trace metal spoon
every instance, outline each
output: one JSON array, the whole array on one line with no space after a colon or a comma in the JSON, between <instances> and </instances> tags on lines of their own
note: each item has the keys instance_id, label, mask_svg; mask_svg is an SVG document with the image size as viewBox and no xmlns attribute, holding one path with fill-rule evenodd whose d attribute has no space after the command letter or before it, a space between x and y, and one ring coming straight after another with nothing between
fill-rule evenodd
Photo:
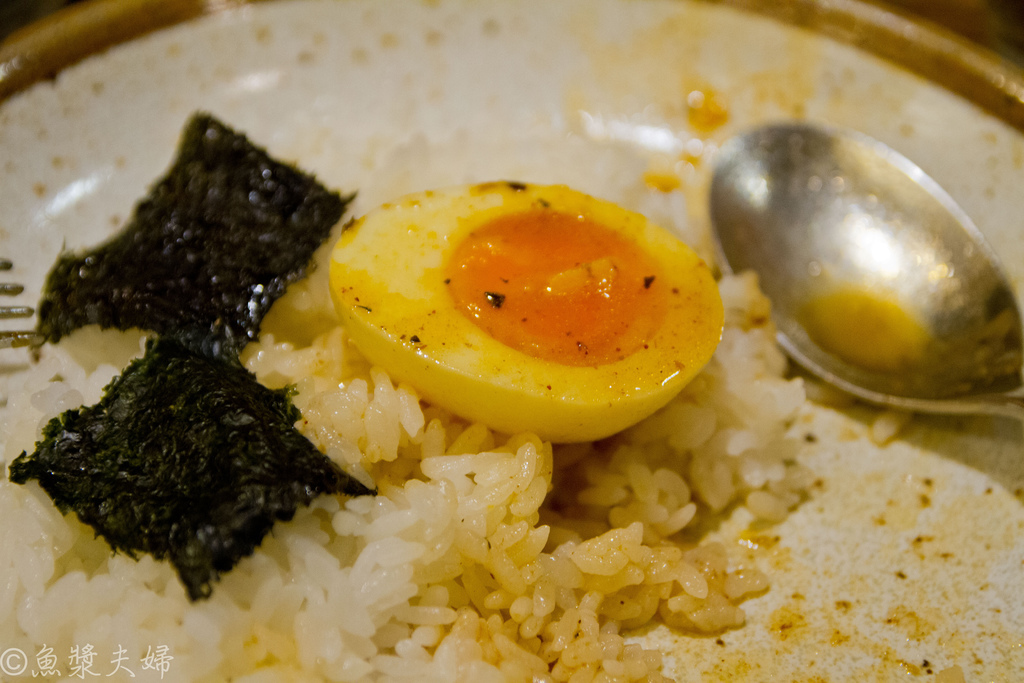
<instances>
[{"instance_id":1,"label":"metal spoon","mask_svg":"<svg viewBox=\"0 0 1024 683\"><path fill-rule=\"evenodd\" d=\"M804 124L768 126L730 140L719 151L710 191L710 212L720 258L726 271L756 270L762 290L772 301L779 342L797 363L827 382L869 402L923 412L1008 414L1024 418L1021 317L1011 288L993 252L964 211L918 167L888 147L859 133Z\"/></svg>"}]
</instances>

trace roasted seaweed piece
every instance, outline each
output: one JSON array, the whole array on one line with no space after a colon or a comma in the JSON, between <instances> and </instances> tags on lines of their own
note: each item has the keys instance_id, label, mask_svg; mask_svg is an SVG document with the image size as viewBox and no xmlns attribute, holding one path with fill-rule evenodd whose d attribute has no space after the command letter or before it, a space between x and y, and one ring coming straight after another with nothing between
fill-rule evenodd
<instances>
[{"instance_id":1,"label":"roasted seaweed piece","mask_svg":"<svg viewBox=\"0 0 1024 683\"><path fill-rule=\"evenodd\" d=\"M115 549L136 557L140 551L171 560L193 601L210 595L212 581L254 551L276 520L289 520L299 505L306 505L322 493L370 494L374 493L342 471L293 427L300 414L284 392L264 388L237 360L212 358L197 354L170 336L150 341L145 355L109 384L99 404L69 411L49 422L33 454L22 453L10 466L10 480L21 484L36 478L62 512L73 511Z\"/></svg>"},{"instance_id":2,"label":"roasted seaweed piece","mask_svg":"<svg viewBox=\"0 0 1024 683\"><path fill-rule=\"evenodd\" d=\"M136 327L161 333L184 331L189 339L199 340L215 352L236 352L257 336L263 315L289 284L303 277L310 258L342 215L351 196L343 198L319 185L315 178L269 157L267 153L207 114L197 114L185 125L174 165L137 206L131 220L119 234L89 253L61 255L48 277L39 309L39 333L52 343L79 327L90 324L121 329Z\"/></svg>"}]
</instances>

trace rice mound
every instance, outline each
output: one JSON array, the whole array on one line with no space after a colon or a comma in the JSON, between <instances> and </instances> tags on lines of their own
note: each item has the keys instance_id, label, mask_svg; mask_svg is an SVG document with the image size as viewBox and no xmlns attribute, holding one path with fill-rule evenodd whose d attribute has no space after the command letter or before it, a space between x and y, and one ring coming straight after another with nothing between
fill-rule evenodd
<instances>
[{"instance_id":1,"label":"rice mound","mask_svg":"<svg viewBox=\"0 0 1024 683\"><path fill-rule=\"evenodd\" d=\"M301 431L329 457L380 491L375 498L320 497L287 523L278 523L256 552L215 583L211 599L191 604L169 563L115 554L73 515L63 517L35 481L22 487L8 482L5 466L39 439L45 422L67 409L97 402L105 385L143 348L142 334L81 329L56 346L45 346L38 361L5 377L9 404L0 411L3 469L0 488L0 645L26 654L29 677L45 652L69 676L69 653L90 649L99 676L112 672L116 652L136 677L123 671L108 680L223 681L562 681L663 680L661 653L644 649L629 633L656 620L693 633L713 633L744 624L743 600L768 589L768 576L730 556L723 545L703 541L704 531L740 505L765 523L780 521L805 495L810 475L794 461L799 443L786 433L806 399L802 380L785 378L786 361L775 344L769 304L752 274L722 277L719 285L726 311L724 336L710 364L666 408L622 433L597 443L553 446L530 434L502 435L434 407L369 363L348 342L326 294L330 241L314 257L319 266L272 307L259 341L247 346L242 361L268 387L294 386ZM649 162L630 149L567 139L554 151L549 141L459 137L438 146L416 137L381 156L355 199L354 216L407 191L503 176L538 183L562 182L638 210L676 232L707 257L707 235L688 219L681 194L651 192L639 181ZM169 655L162 668L142 667L143 658L156 647Z\"/></svg>"},{"instance_id":2,"label":"rice mound","mask_svg":"<svg viewBox=\"0 0 1024 683\"><path fill-rule=\"evenodd\" d=\"M256 553L223 578L208 601L190 603L169 564L111 554L106 544L72 516L63 518L35 482L23 487L0 480L0 642L33 655L46 646L58 656L88 643L105 663L108 654L121 650L137 664L151 646L162 645L173 658L163 672L163 680L321 680L344 681L661 680L661 655L630 641L624 634L657 618L674 627L711 633L743 624L742 600L767 589L767 577L753 567L732 566L726 549L685 532L739 502L766 522L782 520L807 487L807 475L794 461L796 443L785 432L805 398L801 381L784 379L785 361L774 344L768 305L751 274L721 279L727 329L712 363L669 405L642 423L602 443L553 446L528 433L502 436L421 402L412 387L396 385L382 368L371 367L334 325L305 345L276 340L273 328L243 354L247 366L268 386L295 385L302 431L333 460L379 487L380 496L345 500L326 496L275 529ZM7 463L38 440L44 422L64 410L98 400L102 388L119 370L115 363L88 369L80 350L92 344L112 345L110 333L88 330L52 349L22 379L25 391L14 390L4 415ZM302 318L302 288L281 302ZM120 345L137 352L138 337L125 333Z\"/></svg>"}]
</instances>

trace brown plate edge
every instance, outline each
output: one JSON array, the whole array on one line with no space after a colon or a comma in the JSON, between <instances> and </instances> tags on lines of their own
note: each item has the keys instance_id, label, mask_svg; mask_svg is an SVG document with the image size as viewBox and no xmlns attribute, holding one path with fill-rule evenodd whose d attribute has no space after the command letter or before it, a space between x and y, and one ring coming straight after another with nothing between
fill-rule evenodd
<instances>
[{"instance_id":1,"label":"brown plate edge","mask_svg":"<svg viewBox=\"0 0 1024 683\"><path fill-rule=\"evenodd\" d=\"M71 5L13 33L0 43L0 103L36 83L53 79L64 69L88 57L157 30L179 24L203 15L238 7L258 0L87 0Z\"/></svg>"},{"instance_id":2,"label":"brown plate edge","mask_svg":"<svg viewBox=\"0 0 1024 683\"><path fill-rule=\"evenodd\" d=\"M705 3L729 6L805 29L859 49L888 61L960 96L1018 130L1024 132L1024 69L993 52L941 26L922 19L897 13L890 8L858 0L697 0Z\"/></svg>"},{"instance_id":3,"label":"brown plate edge","mask_svg":"<svg viewBox=\"0 0 1024 683\"><path fill-rule=\"evenodd\" d=\"M891 62L953 92L1024 133L1024 71L994 53L929 22L897 14L889 9L860 0L695 0L701 2L732 7L818 33ZM148 33L202 16L264 0L88 0L58 12L14 33L0 44L0 103L36 83L54 78L61 70L89 56Z\"/></svg>"}]
</instances>

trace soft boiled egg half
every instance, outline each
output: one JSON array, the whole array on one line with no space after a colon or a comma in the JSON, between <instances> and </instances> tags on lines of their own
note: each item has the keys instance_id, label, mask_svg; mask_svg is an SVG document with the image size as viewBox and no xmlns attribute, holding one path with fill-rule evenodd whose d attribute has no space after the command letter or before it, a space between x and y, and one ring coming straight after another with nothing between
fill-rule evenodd
<instances>
[{"instance_id":1,"label":"soft boiled egg half","mask_svg":"<svg viewBox=\"0 0 1024 683\"><path fill-rule=\"evenodd\" d=\"M639 421L667 403L707 364L721 337L724 309L708 266L686 245L639 214L562 186L538 186L509 182L495 182L408 195L373 211L347 226L332 253L330 283L334 302L353 343L371 361L417 389L424 398L463 417L509 434L528 430L555 442L587 441L606 437Z\"/></svg>"}]
</instances>

